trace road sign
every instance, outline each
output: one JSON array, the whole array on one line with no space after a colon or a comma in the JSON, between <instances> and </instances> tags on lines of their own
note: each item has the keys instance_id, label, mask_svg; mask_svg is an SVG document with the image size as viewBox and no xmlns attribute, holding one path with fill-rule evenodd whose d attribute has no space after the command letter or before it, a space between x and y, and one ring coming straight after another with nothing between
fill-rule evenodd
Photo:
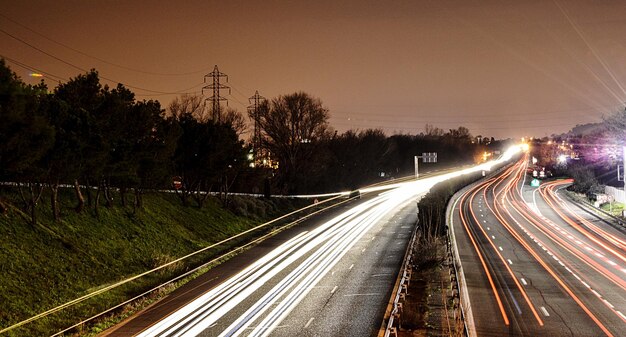
<instances>
[{"instance_id":1,"label":"road sign","mask_svg":"<svg viewBox=\"0 0 626 337\"><path fill-rule=\"evenodd\" d=\"M180 190L182 187L182 178L178 176L172 178L172 184L175 190Z\"/></svg>"},{"instance_id":2,"label":"road sign","mask_svg":"<svg viewBox=\"0 0 626 337\"><path fill-rule=\"evenodd\" d=\"M534 187L539 187L540 185L540 181L537 179L533 179L530 183L531 186Z\"/></svg>"},{"instance_id":3,"label":"road sign","mask_svg":"<svg viewBox=\"0 0 626 337\"><path fill-rule=\"evenodd\" d=\"M437 161L437 153L435 152L431 152L433 153L423 153L422 156L423 163L436 163Z\"/></svg>"}]
</instances>

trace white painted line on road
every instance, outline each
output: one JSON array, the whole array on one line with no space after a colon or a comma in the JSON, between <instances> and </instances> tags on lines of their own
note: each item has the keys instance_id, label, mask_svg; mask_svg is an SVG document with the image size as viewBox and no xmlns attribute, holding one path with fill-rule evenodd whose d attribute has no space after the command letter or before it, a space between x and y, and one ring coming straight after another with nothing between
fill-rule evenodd
<instances>
[{"instance_id":1,"label":"white painted line on road","mask_svg":"<svg viewBox=\"0 0 626 337\"><path fill-rule=\"evenodd\" d=\"M616 311L622 318L626 320L626 316L619 311Z\"/></svg>"},{"instance_id":2,"label":"white painted line on road","mask_svg":"<svg viewBox=\"0 0 626 337\"><path fill-rule=\"evenodd\" d=\"M365 251L365 248L364 248L360 251L363 252Z\"/></svg>"},{"instance_id":3,"label":"white painted line on road","mask_svg":"<svg viewBox=\"0 0 626 337\"><path fill-rule=\"evenodd\" d=\"M349 270L353 269L354 265L355 264L351 264L349 268Z\"/></svg>"},{"instance_id":4,"label":"white painted line on road","mask_svg":"<svg viewBox=\"0 0 626 337\"><path fill-rule=\"evenodd\" d=\"M313 317L309 319L305 325L304 328L308 328L311 323L312 323L314 319Z\"/></svg>"},{"instance_id":5,"label":"white painted line on road","mask_svg":"<svg viewBox=\"0 0 626 337\"><path fill-rule=\"evenodd\" d=\"M585 281L581 281L584 286L590 289L591 288Z\"/></svg>"},{"instance_id":6,"label":"white painted line on road","mask_svg":"<svg viewBox=\"0 0 626 337\"><path fill-rule=\"evenodd\" d=\"M332 273L331 271L331 276L334 275L335 271L333 271Z\"/></svg>"},{"instance_id":7,"label":"white painted line on road","mask_svg":"<svg viewBox=\"0 0 626 337\"><path fill-rule=\"evenodd\" d=\"M217 324L218 323L215 323L211 325L210 324L209 328L215 327Z\"/></svg>"},{"instance_id":8,"label":"white painted line on road","mask_svg":"<svg viewBox=\"0 0 626 337\"><path fill-rule=\"evenodd\" d=\"M335 294L334 293L338 288L338 286L333 286L335 287L331 290L331 294Z\"/></svg>"},{"instance_id":9,"label":"white painted line on road","mask_svg":"<svg viewBox=\"0 0 626 337\"><path fill-rule=\"evenodd\" d=\"M606 306L607 304L610 308L614 309L614 306L609 302L605 299L602 300L605 302Z\"/></svg>"},{"instance_id":10,"label":"white painted line on road","mask_svg":"<svg viewBox=\"0 0 626 337\"><path fill-rule=\"evenodd\" d=\"M371 240L372 242L375 238L375 236L371 238Z\"/></svg>"},{"instance_id":11,"label":"white painted line on road","mask_svg":"<svg viewBox=\"0 0 626 337\"><path fill-rule=\"evenodd\" d=\"M503 248L500 246L498 247L500 251L503 251Z\"/></svg>"},{"instance_id":12,"label":"white painted line on road","mask_svg":"<svg viewBox=\"0 0 626 337\"><path fill-rule=\"evenodd\" d=\"M546 307L541 306L540 308L543 313L546 317L550 316L548 312L545 308Z\"/></svg>"},{"instance_id":13,"label":"white painted line on road","mask_svg":"<svg viewBox=\"0 0 626 337\"><path fill-rule=\"evenodd\" d=\"M607 262L613 266L616 266L617 265L614 261L608 260Z\"/></svg>"},{"instance_id":14,"label":"white painted line on road","mask_svg":"<svg viewBox=\"0 0 626 337\"><path fill-rule=\"evenodd\" d=\"M525 279L523 278L521 278L521 282L525 285L527 285L527 283Z\"/></svg>"},{"instance_id":15,"label":"white painted line on road","mask_svg":"<svg viewBox=\"0 0 626 337\"><path fill-rule=\"evenodd\" d=\"M513 264L511 260L509 259L507 259L508 262L511 266Z\"/></svg>"},{"instance_id":16,"label":"white painted line on road","mask_svg":"<svg viewBox=\"0 0 626 337\"><path fill-rule=\"evenodd\" d=\"M344 297L348 297L365 296L377 296L381 294L379 293L361 293L359 294L350 294L344 295Z\"/></svg>"}]
</instances>

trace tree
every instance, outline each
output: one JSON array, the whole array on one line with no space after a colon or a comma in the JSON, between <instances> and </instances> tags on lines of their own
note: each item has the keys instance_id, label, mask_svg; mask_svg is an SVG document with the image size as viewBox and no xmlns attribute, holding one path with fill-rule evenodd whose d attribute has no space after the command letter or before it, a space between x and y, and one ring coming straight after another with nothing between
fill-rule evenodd
<instances>
[{"instance_id":1,"label":"tree","mask_svg":"<svg viewBox=\"0 0 626 337\"><path fill-rule=\"evenodd\" d=\"M212 191L216 186L218 190L225 192L229 184L223 185L227 182L232 183L232 171L245 162L245 150L235 131L229 124L216 123L212 120L199 121L191 114L182 114L176 120L182 133L178 139L174 160L176 174L182 177L183 182L182 187L177 193L184 205L188 204L189 197L194 198L198 206L202 207L208 196L208 192Z\"/></svg>"},{"instance_id":2,"label":"tree","mask_svg":"<svg viewBox=\"0 0 626 337\"><path fill-rule=\"evenodd\" d=\"M251 119L255 121L262 131L262 146L268 150L277 160L279 164L279 177L284 189L290 192L294 192L298 189L298 185L306 175L306 169L313 159L312 155L320 140L328 136L328 110L322 106L322 102L317 98L312 97L304 92L298 92L288 95L280 96L262 104L258 110L249 112Z\"/></svg>"},{"instance_id":3,"label":"tree","mask_svg":"<svg viewBox=\"0 0 626 337\"><path fill-rule=\"evenodd\" d=\"M202 96L196 95L191 95L185 94L175 98L169 105L168 110L169 115L177 119L178 119L185 115L189 115L193 118L199 121L205 121L209 118L204 114L204 100Z\"/></svg>"},{"instance_id":4,"label":"tree","mask_svg":"<svg viewBox=\"0 0 626 337\"><path fill-rule=\"evenodd\" d=\"M36 223L36 206L41 196L43 188L40 182L44 179L45 170L40 162L54 142L54 130L49 124L41 107L41 102L46 96L47 89L43 84L34 87L24 84L6 65L4 59L0 59L0 145L0 178L9 179L18 183L19 190L27 212L30 213L32 224ZM4 213L8 207L0 198L0 212ZM27 187L28 195L23 194L23 184Z\"/></svg>"},{"instance_id":5,"label":"tree","mask_svg":"<svg viewBox=\"0 0 626 337\"><path fill-rule=\"evenodd\" d=\"M98 74L94 69L87 73L79 75L67 82L59 85L54 92L54 99L50 103L48 115L59 135L53 151L47 159L50 172L48 181L52 192L52 206L55 217L59 214L54 204L58 205L57 194L58 185L60 181L73 182L78 203L75 209L80 213L84 207L84 198L81 191L79 180L83 177L88 184L87 193L90 204L91 201L90 181L100 181L108 153L108 148L103 133L109 129L109 125L105 123L101 111L104 100L103 89L100 83Z\"/></svg>"}]
</instances>

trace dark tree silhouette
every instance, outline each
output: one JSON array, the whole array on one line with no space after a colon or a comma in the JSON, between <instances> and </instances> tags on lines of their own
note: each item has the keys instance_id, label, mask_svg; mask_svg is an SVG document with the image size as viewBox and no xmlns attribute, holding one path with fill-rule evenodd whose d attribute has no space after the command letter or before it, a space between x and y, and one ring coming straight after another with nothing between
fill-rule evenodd
<instances>
[{"instance_id":1,"label":"dark tree silhouette","mask_svg":"<svg viewBox=\"0 0 626 337\"><path fill-rule=\"evenodd\" d=\"M313 160L312 155L322 139L328 136L328 110L322 106L322 101L303 92L298 92L293 94L280 96L262 104L256 112L250 111L250 118L255 121L262 131L262 145L278 160L281 186L288 192L295 192L306 175L306 170Z\"/></svg>"}]
</instances>

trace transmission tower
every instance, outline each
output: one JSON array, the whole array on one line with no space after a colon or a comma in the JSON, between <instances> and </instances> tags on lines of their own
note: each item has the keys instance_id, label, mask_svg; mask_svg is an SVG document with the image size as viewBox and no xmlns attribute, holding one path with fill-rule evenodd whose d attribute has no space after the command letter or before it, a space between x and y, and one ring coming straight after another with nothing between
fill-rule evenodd
<instances>
[{"instance_id":1,"label":"transmission tower","mask_svg":"<svg viewBox=\"0 0 626 337\"><path fill-rule=\"evenodd\" d=\"M228 76L218 70L218 66L216 64L214 69L211 73L204 75L204 83L207 83L207 78L212 78L212 83L207 85L202 88L202 94L204 95L205 90L212 90L212 96L207 98L205 101L211 101L212 111L212 117L214 121L220 122L221 114L221 107L220 102L225 101L228 107L228 100L224 97L220 95L220 90L228 89L229 95L231 91L230 87L220 83L220 78L225 78L228 83Z\"/></svg>"},{"instance_id":2,"label":"transmission tower","mask_svg":"<svg viewBox=\"0 0 626 337\"><path fill-rule=\"evenodd\" d=\"M260 128L258 124L258 117L259 107L262 102L266 100L263 96L259 96L258 89L253 96L249 98L250 106L248 106L248 111L251 112L254 117L254 127L252 144L256 155L260 149L261 137L261 132Z\"/></svg>"}]
</instances>

